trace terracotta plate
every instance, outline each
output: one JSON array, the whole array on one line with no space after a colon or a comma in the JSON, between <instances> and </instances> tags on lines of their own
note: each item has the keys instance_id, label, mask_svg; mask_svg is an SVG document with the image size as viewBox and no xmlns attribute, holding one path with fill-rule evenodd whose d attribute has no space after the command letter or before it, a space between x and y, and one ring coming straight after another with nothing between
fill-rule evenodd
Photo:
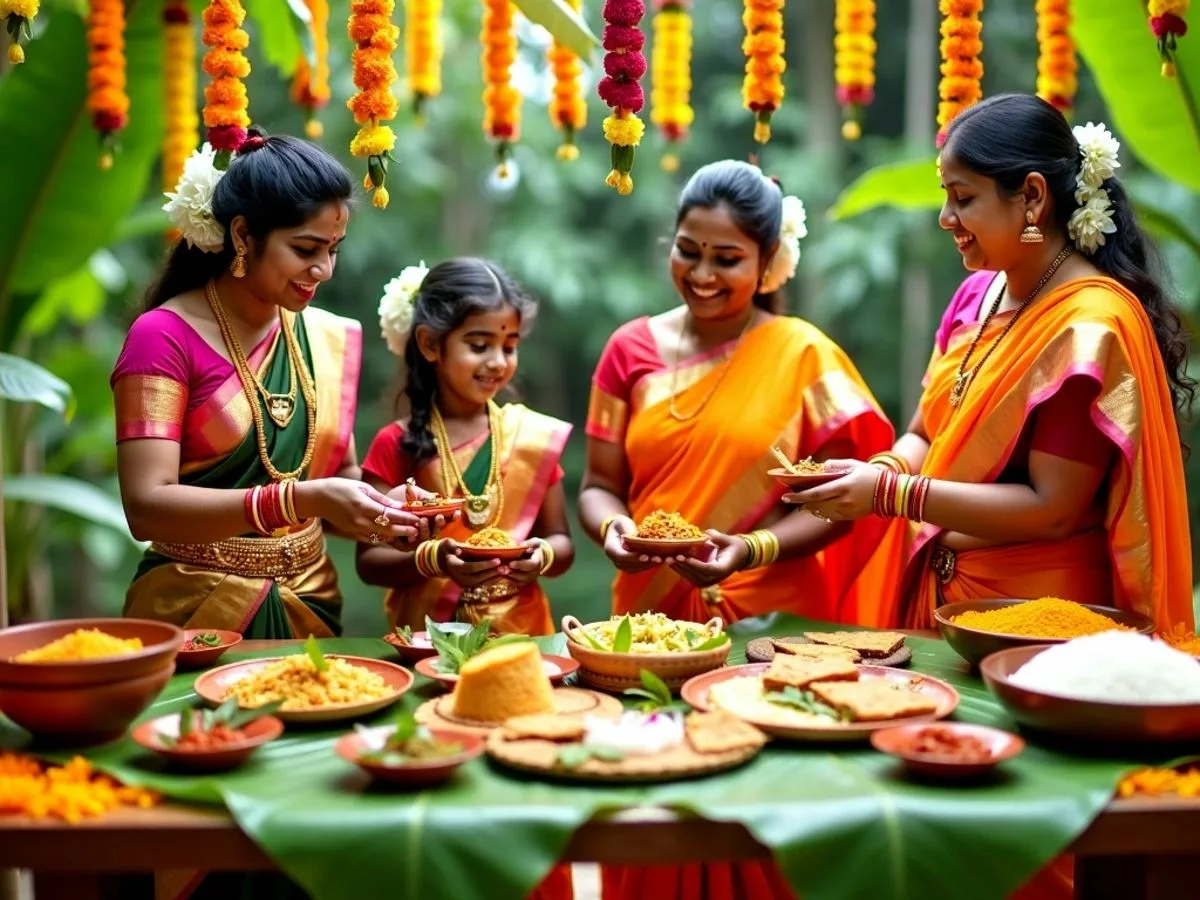
<instances>
[{"instance_id":1,"label":"terracotta plate","mask_svg":"<svg viewBox=\"0 0 1200 900\"><path fill-rule=\"evenodd\" d=\"M162 736L178 737L180 714L176 713L148 721L136 727L132 733L133 740L143 747L164 757L180 768L210 772L230 770L240 765L259 747L277 738L285 729L281 720L273 716L263 716L253 721L240 730L247 736L245 740L208 749L183 749L163 743Z\"/></svg>"},{"instance_id":2,"label":"terracotta plate","mask_svg":"<svg viewBox=\"0 0 1200 900\"><path fill-rule=\"evenodd\" d=\"M565 679L579 669L580 665L576 660L566 657L544 655L542 658L543 668L553 685L562 684ZM437 661L435 657L430 657L418 661L414 667L416 672L450 687L457 683L460 677L456 674L448 674L437 671L435 667Z\"/></svg>"},{"instance_id":3,"label":"terracotta plate","mask_svg":"<svg viewBox=\"0 0 1200 900\"><path fill-rule=\"evenodd\" d=\"M421 518L433 519L439 516L449 517L460 510L465 503L462 499L447 498L444 502L437 505L421 506L407 506L402 507L405 512Z\"/></svg>"},{"instance_id":4,"label":"terracotta plate","mask_svg":"<svg viewBox=\"0 0 1200 900\"><path fill-rule=\"evenodd\" d=\"M282 721L292 723L330 722L357 718L383 709L395 703L414 684L414 676L398 664L370 658L332 654L325 654L328 659L337 658L380 675L392 691L382 699L298 710L279 710L274 714ZM216 707L224 700L230 686L236 681L252 674L275 662L279 658L261 658L226 665L210 670L196 679L194 690L209 706Z\"/></svg>"},{"instance_id":5,"label":"terracotta plate","mask_svg":"<svg viewBox=\"0 0 1200 900\"><path fill-rule=\"evenodd\" d=\"M936 700L938 704L936 711L927 715L880 721L840 723L825 725L809 725L783 724L731 712L769 734L786 739L821 742L842 742L866 740L873 731L909 724L929 722L945 718L954 712L959 702L958 692L948 683L932 677L879 666L859 665L860 678L864 680L880 678L906 685ZM682 688L681 698L696 710L710 711L709 692L713 685L732 678L763 675L770 666L766 663L754 663L719 669L690 679Z\"/></svg>"},{"instance_id":6,"label":"terracotta plate","mask_svg":"<svg viewBox=\"0 0 1200 900\"><path fill-rule=\"evenodd\" d=\"M210 629L190 629L184 631L184 644L180 649L176 658L176 665L178 670L204 668L213 664L232 647L242 641L243 637L240 633L233 631ZM220 643L216 646L195 650L186 649L187 643L192 638L202 634L214 634L220 638Z\"/></svg>"},{"instance_id":7,"label":"terracotta plate","mask_svg":"<svg viewBox=\"0 0 1200 900\"><path fill-rule=\"evenodd\" d=\"M558 715L579 715L592 714L618 717L624 708L621 702L615 698L587 689L571 687L559 687L554 690L554 698ZM461 718L454 714L453 695L445 695L422 703L415 713L415 717L419 723L432 728L447 728L485 735L503 723L493 722L483 722Z\"/></svg>"},{"instance_id":8,"label":"terracotta plate","mask_svg":"<svg viewBox=\"0 0 1200 900\"><path fill-rule=\"evenodd\" d=\"M793 490L802 490L822 485L836 480L849 473L850 469L828 468L819 472L803 473L792 473L783 468L773 468L768 471L769 475Z\"/></svg>"},{"instance_id":9,"label":"terracotta plate","mask_svg":"<svg viewBox=\"0 0 1200 900\"><path fill-rule=\"evenodd\" d=\"M360 757L366 748L363 735L355 731L342 736L335 745L335 752L344 759L358 766L377 780L400 785L424 787L442 783L449 779L460 766L481 754L484 749L484 738L461 732L429 729L436 740L457 742L463 745L462 751L454 755L430 760L418 760L396 765L365 761Z\"/></svg>"},{"instance_id":10,"label":"terracotta plate","mask_svg":"<svg viewBox=\"0 0 1200 900\"><path fill-rule=\"evenodd\" d=\"M870 739L873 748L902 760L908 770L914 774L946 780L966 779L981 776L1003 761L1013 758L1024 750L1025 740L1009 732L981 725L951 722L912 724L881 729L871 734ZM905 745L925 728L933 728L950 731L957 736L976 738L988 747L992 756L984 762L964 762L941 756L914 752Z\"/></svg>"},{"instance_id":11,"label":"terracotta plate","mask_svg":"<svg viewBox=\"0 0 1200 900\"><path fill-rule=\"evenodd\" d=\"M632 535L622 535L622 541L625 547L629 552L667 558L676 556L693 557L702 557L709 546L707 537L695 539L676 540L643 538Z\"/></svg>"},{"instance_id":12,"label":"terracotta plate","mask_svg":"<svg viewBox=\"0 0 1200 900\"><path fill-rule=\"evenodd\" d=\"M460 553L462 559L470 561L480 561L499 560L503 562L516 560L531 554L533 549L524 546L484 548L471 546L464 543L456 543L455 547Z\"/></svg>"}]
</instances>

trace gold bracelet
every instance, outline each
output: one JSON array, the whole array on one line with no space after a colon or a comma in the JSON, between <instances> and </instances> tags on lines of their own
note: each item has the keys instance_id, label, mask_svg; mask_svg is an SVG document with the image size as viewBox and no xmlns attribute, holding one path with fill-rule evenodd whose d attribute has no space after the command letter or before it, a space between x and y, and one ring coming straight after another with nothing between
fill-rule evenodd
<instances>
[{"instance_id":1,"label":"gold bracelet","mask_svg":"<svg viewBox=\"0 0 1200 900\"><path fill-rule=\"evenodd\" d=\"M749 556L742 568L744 570L750 570L756 568L761 565L764 553L764 549L757 533L751 533L747 534L739 534L738 537L745 542L749 552Z\"/></svg>"},{"instance_id":2,"label":"gold bracelet","mask_svg":"<svg viewBox=\"0 0 1200 900\"><path fill-rule=\"evenodd\" d=\"M752 533L758 541L762 549L760 564L764 566L773 564L778 559L780 548L778 537L771 531L767 529L760 529Z\"/></svg>"},{"instance_id":3,"label":"gold bracelet","mask_svg":"<svg viewBox=\"0 0 1200 900\"><path fill-rule=\"evenodd\" d=\"M440 538L424 542L417 547L414 556L414 563L419 574L426 578L442 577L446 574L442 571L438 557L440 552L440 547L443 542Z\"/></svg>"},{"instance_id":4,"label":"gold bracelet","mask_svg":"<svg viewBox=\"0 0 1200 900\"><path fill-rule=\"evenodd\" d=\"M555 553L553 547L547 539L539 538L543 557L543 564L538 575L546 575L553 566L555 562Z\"/></svg>"},{"instance_id":5,"label":"gold bracelet","mask_svg":"<svg viewBox=\"0 0 1200 900\"><path fill-rule=\"evenodd\" d=\"M609 530L615 520L622 516L617 515L611 515L604 519L599 526L600 543L603 544L606 542L608 530Z\"/></svg>"},{"instance_id":6,"label":"gold bracelet","mask_svg":"<svg viewBox=\"0 0 1200 900\"><path fill-rule=\"evenodd\" d=\"M889 451L885 451L876 454L868 459L869 463L880 465L890 469L898 474L911 474L911 468L907 460L895 453Z\"/></svg>"}]
</instances>

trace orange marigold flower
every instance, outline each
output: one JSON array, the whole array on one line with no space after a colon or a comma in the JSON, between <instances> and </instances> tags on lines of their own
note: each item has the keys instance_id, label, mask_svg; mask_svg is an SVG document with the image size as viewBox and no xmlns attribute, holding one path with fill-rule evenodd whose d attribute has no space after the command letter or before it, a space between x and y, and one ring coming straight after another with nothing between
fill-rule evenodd
<instances>
[{"instance_id":1,"label":"orange marigold flower","mask_svg":"<svg viewBox=\"0 0 1200 900\"><path fill-rule=\"evenodd\" d=\"M481 26L482 62L485 86L483 93L484 114L483 128L488 137L497 143L497 161L503 163L508 157L511 144L520 139L520 109L523 97L511 83L511 67L516 60L517 41L514 25L514 8L510 0L485 0Z\"/></svg>"},{"instance_id":2,"label":"orange marigold flower","mask_svg":"<svg viewBox=\"0 0 1200 900\"><path fill-rule=\"evenodd\" d=\"M389 194L385 187L389 156L379 150L392 146L391 129L381 124L395 117L399 104L390 89L397 76L391 57L399 36L399 29L390 21L395 9L393 0L352 0L348 31L356 46L352 56L354 82L360 91L346 103L361 128L351 144L352 155L367 158L367 180L374 191L373 206L384 209L389 203Z\"/></svg>"},{"instance_id":3,"label":"orange marigold flower","mask_svg":"<svg viewBox=\"0 0 1200 900\"><path fill-rule=\"evenodd\" d=\"M755 140L764 143L770 138L770 121L772 114L781 104L784 94L782 75L786 68L784 56L785 44L783 37L783 0L744 0L743 21L746 33L743 44L746 61L742 92L744 107L755 113Z\"/></svg>"},{"instance_id":4,"label":"orange marigold flower","mask_svg":"<svg viewBox=\"0 0 1200 900\"><path fill-rule=\"evenodd\" d=\"M1071 110L1077 87L1076 75L1078 66L1074 44L1070 34L1071 17L1069 0L1038 0L1035 7L1038 18L1037 36L1039 45L1037 88L1038 95L1066 114Z\"/></svg>"},{"instance_id":5,"label":"orange marigold flower","mask_svg":"<svg viewBox=\"0 0 1200 900\"><path fill-rule=\"evenodd\" d=\"M249 75L250 67L242 52L248 45L248 35L240 27L245 18L245 12L239 0L211 0L202 15L205 26L203 40L208 49L203 60L203 69L212 79L205 91L206 103L202 119L209 129L208 140L218 152L218 165L227 163L230 154L240 147L250 123L246 88L241 79Z\"/></svg>"},{"instance_id":6,"label":"orange marigold flower","mask_svg":"<svg viewBox=\"0 0 1200 900\"><path fill-rule=\"evenodd\" d=\"M939 0L939 8L944 18L940 26L942 63L940 67L943 76L939 85L938 129L938 147L945 141L946 130L953 118L963 110L982 99L982 64L978 57L982 50L980 14L982 10L982 0Z\"/></svg>"}]
</instances>

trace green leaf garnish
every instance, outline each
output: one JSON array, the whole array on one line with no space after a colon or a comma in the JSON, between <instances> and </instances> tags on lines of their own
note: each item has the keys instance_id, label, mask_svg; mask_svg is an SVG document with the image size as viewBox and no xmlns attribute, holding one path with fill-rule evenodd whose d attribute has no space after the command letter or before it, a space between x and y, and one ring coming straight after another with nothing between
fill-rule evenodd
<instances>
[{"instance_id":1,"label":"green leaf garnish","mask_svg":"<svg viewBox=\"0 0 1200 900\"><path fill-rule=\"evenodd\" d=\"M283 705L284 699L273 701L258 707L237 710L223 723L233 730L241 729L257 719L273 714Z\"/></svg>"},{"instance_id":2,"label":"green leaf garnish","mask_svg":"<svg viewBox=\"0 0 1200 900\"><path fill-rule=\"evenodd\" d=\"M830 718L840 721L846 719L837 710L818 700L811 691L803 691L790 686L779 692L770 692L765 694L765 699L769 702L798 709L809 714Z\"/></svg>"},{"instance_id":3,"label":"green leaf garnish","mask_svg":"<svg viewBox=\"0 0 1200 900\"><path fill-rule=\"evenodd\" d=\"M691 648L693 652L701 652L718 648L731 640L729 633L722 632L709 638L698 645Z\"/></svg>"},{"instance_id":4,"label":"green leaf garnish","mask_svg":"<svg viewBox=\"0 0 1200 900\"><path fill-rule=\"evenodd\" d=\"M192 731L193 725L193 717L196 711L189 707L181 712L179 724L179 738L183 738Z\"/></svg>"},{"instance_id":5,"label":"green leaf garnish","mask_svg":"<svg viewBox=\"0 0 1200 900\"><path fill-rule=\"evenodd\" d=\"M613 652L622 653L627 653L631 651L632 641L632 625L630 617L627 613L618 624L614 634L612 649Z\"/></svg>"},{"instance_id":6,"label":"green leaf garnish","mask_svg":"<svg viewBox=\"0 0 1200 900\"><path fill-rule=\"evenodd\" d=\"M395 717L395 730L389 736L385 745L385 749L393 750L401 747L417 734L418 724L413 714L402 708Z\"/></svg>"},{"instance_id":7,"label":"green leaf garnish","mask_svg":"<svg viewBox=\"0 0 1200 900\"><path fill-rule=\"evenodd\" d=\"M559 748L557 756L558 764L567 769L575 769L592 759L609 762L619 762L627 758L621 751L611 748L590 748L581 743L563 745Z\"/></svg>"},{"instance_id":8,"label":"green leaf garnish","mask_svg":"<svg viewBox=\"0 0 1200 900\"><path fill-rule=\"evenodd\" d=\"M582 634L588 644L595 650L607 652L609 648L605 646L587 630L587 627L580 627L576 633Z\"/></svg>"},{"instance_id":9,"label":"green leaf garnish","mask_svg":"<svg viewBox=\"0 0 1200 900\"><path fill-rule=\"evenodd\" d=\"M305 652L313 663L314 667L317 672L321 672L327 670L328 664L325 658L319 647L315 636L310 634L305 644Z\"/></svg>"},{"instance_id":10,"label":"green leaf garnish","mask_svg":"<svg viewBox=\"0 0 1200 900\"><path fill-rule=\"evenodd\" d=\"M660 677L648 670L642 669L639 673L643 688L631 688L624 691L623 695L642 699L646 701L638 705L639 711L648 712L667 707L672 704L672 695L670 689Z\"/></svg>"},{"instance_id":11,"label":"green leaf garnish","mask_svg":"<svg viewBox=\"0 0 1200 900\"><path fill-rule=\"evenodd\" d=\"M592 756L598 760L610 762L618 762L622 761L626 758L624 753L614 748L603 747L591 748Z\"/></svg>"}]
</instances>

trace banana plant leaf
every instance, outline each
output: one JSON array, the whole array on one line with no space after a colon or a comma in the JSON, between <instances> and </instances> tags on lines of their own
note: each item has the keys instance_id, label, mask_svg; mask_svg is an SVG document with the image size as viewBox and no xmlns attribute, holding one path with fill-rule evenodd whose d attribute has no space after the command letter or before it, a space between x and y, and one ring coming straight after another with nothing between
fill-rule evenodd
<instances>
[{"instance_id":1,"label":"banana plant leaf","mask_svg":"<svg viewBox=\"0 0 1200 900\"><path fill-rule=\"evenodd\" d=\"M830 212L832 219L848 219L881 206L888 206L912 210L938 209L945 199L937 176L936 159L931 157L922 159L880 165L863 173L840 194Z\"/></svg>"},{"instance_id":2,"label":"banana plant leaf","mask_svg":"<svg viewBox=\"0 0 1200 900\"><path fill-rule=\"evenodd\" d=\"M546 29L557 42L570 49L585 61L589 60L595 47L599 46L599 42L582 17L563 0L514 0L515 6L532 22Z\"/></svg>"},{"instance_id":3,"label":"banana plant leaf","mask_svg":"<svg viewBox=\"0 0 1200 900\"><path fill-rule=\"evenodd\" d=\"M235 773L201 778L170 774L128 739L86 754L96 765L129 782L151 786L180 801L225 803L244 831L317 900L350 900L386 892L407 897L509 900L524 898L558 859L572 833L590 817L642 804L665 805L716 820L740 820L773 851L792 885L807 900L871 897L886 900L1001 900L1071 842L1107 803L1116 781L1132 760L1073 757L1034 744L992 780L969 788L926 785L904 779L891 760L864 747L773 744L741 770L697 781L638 787L560 785L510 776L481 759L464 766L446 787L417 793L395 793L371 786L358 770L335 756L332 745L341 731L289 731ZM957 719L1016 728L962 662L940 641L912 640L915 670L950 680L963 696ZM830 627L787 616L735 625L731 665L743 660L744 640L761 634L783 635ZM161 715L193 702L192 676L177 676L147 715ZM373 639L322 640L321 650L388 658L388 645ZM404 698L410 709L433 694L426 683Z\"/></svg>"}]
</instances>

